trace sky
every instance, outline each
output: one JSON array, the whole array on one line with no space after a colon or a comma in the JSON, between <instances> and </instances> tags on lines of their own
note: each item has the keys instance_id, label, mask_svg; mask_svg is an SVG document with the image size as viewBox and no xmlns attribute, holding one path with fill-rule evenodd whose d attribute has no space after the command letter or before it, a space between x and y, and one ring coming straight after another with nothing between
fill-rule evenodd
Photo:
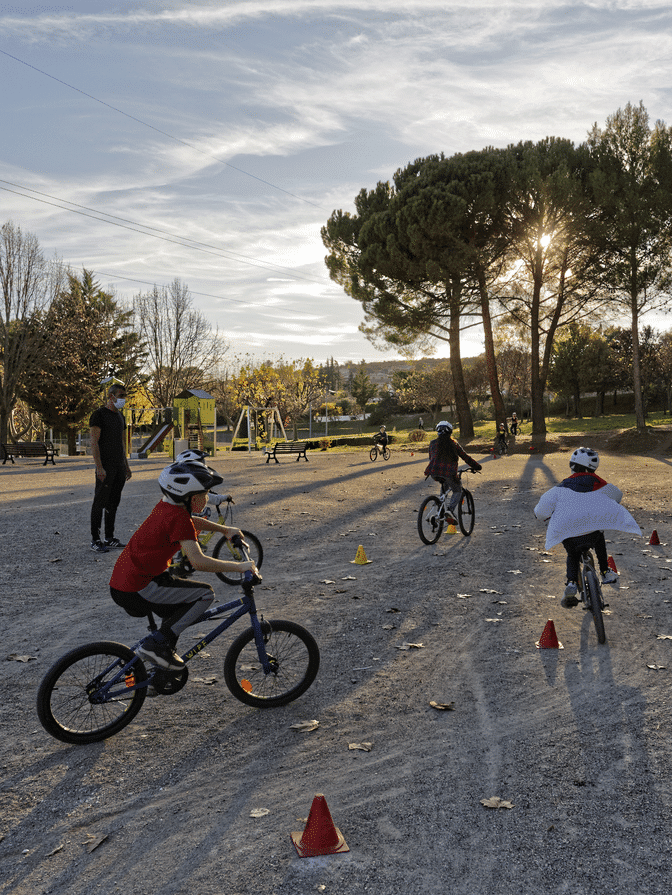
<instances>
[{"instance_id":1,"label":"sky","mask_svg":"<svg viewBox=\"0 0 672 895\"><path fill-rule=\"evenodd\" d=\"M644 103L652 121L672 122L672 5L656 0L594 0L582 3L512 0L232 0L97 0L51 3L0 3L0 219L36 235L47 257L56 255L77 271L87 267L104 288L113 287L120 302L178 278L190 289L194 305L228 342L230 355L341 362L395 358L395 352L380 352L359 332L363 308L327 277L320 231L335 208L353 212L355 197L419 157L442 152L446 155L555 136L583 142L589 129L628 103ZM464 333L463 357L482 352L478 328ZM447 348L439 344L435 356L448 356Z\"/></svg>"}]
</instances>

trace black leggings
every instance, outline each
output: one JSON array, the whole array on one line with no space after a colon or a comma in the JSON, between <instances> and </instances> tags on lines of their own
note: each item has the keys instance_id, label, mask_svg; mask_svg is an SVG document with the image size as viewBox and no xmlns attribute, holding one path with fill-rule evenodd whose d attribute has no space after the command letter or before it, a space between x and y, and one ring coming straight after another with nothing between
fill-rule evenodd
<instances>
[{"instance_id":1,"label":"black leggings","mask_svg":"<svg viewBox=\"0 0 672 895\"><path fill-rule=\"evenodd\" d=\"M562 542L567 552L567 582L577 582L579 563L582 552L586 549L594 549L597 557L599 568L603 576L608 571L608 558L605 539L603 531L596 531L586 534L565 539Z\"/></svg>"}]
</instances>

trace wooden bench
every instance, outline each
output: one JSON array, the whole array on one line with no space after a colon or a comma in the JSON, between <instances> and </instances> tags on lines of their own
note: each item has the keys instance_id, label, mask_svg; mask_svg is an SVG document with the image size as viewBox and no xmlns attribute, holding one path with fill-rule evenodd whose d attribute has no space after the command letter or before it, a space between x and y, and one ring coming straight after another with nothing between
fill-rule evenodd
<instances>
[{"instance_id":1,"label":"wooden bench","mask_svg":"<svg viewBox=\"0 0 672 895\"><path fill-rule=\"evenodd\" d=\"M306 453L308 446L308 442L294 441L292 442L276 442L272 448L266 448L267 460L267 465L272 457L278 464L277 454L298 454L297 459L297 463L302 456L307 462L308 460Z\"/></svg>"},{"instance_id":2,"label":"wooden bench","mask_svg":"<svg viewBox=\"0 0 672 895\"><path fill-rule=\"evenodd\" d=\"M19 442L15 443L2 444L2 449L4 457L2 465L5 465L8 459L14 464L14 457L40 458L45 457L43 465L46 465L50 461L55 466L54 456L58 453L58 449L55 449L52 442Z\"/></svg>"}]
</instances>

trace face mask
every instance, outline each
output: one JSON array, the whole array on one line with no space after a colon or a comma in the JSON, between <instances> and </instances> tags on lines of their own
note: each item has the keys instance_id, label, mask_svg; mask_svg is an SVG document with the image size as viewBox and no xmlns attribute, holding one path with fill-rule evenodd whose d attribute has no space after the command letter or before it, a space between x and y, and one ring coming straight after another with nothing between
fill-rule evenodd
<instances>
[{"instance_id":1,"label":"face mask","mask_svg":"<svg viewBox=\"0 0 672 895\"><path fill-rule=\"evenodd\" d=\"M114 401L114 405L117 410L120 410L124 407L126 400L125 398L119 398Z\"/></svg>"}]
</instances>

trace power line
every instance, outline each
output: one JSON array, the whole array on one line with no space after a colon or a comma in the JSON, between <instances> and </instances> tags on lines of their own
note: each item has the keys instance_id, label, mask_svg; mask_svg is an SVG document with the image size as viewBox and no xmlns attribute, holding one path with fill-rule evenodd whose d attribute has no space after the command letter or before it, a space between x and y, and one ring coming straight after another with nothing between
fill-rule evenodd
<instances>
[{"instance_id":1,"label":"power line","mask_svg":"<svg viewBox=\"0 0 672 895\"><path fill-rule=\"evenodd\" d=\"M303 276L286 267L246 256L227 250L219 249L213 245L199 242L189 237L175 237L167 231L81 205L5 180L0 180L0 184L8 184L18 189L10 189L5 186L0 186L1 190L75 214L145 235L157 239L234 261L293 278L322 285L326 281L313 277ZM36 195L32 196L16 191L25 190ZM72 209L57 203L67 203Z\"/></svg>"},{"instance_id":2,"label":"power line","mask_svg":"<svg viewBox=\"0 0 672 895\"><path fill-rule=\"evenodd\" d=\"M252 174L201 149L194 145L156 127L106 102L19 58L0 48L0 53L71 89L119 114L124 116L148 128L205 156L213 159L219 163L264 184L289 196L317 208L323 209L320 205L282 188L256 175Z\"/></svg>"}]
</instances>

